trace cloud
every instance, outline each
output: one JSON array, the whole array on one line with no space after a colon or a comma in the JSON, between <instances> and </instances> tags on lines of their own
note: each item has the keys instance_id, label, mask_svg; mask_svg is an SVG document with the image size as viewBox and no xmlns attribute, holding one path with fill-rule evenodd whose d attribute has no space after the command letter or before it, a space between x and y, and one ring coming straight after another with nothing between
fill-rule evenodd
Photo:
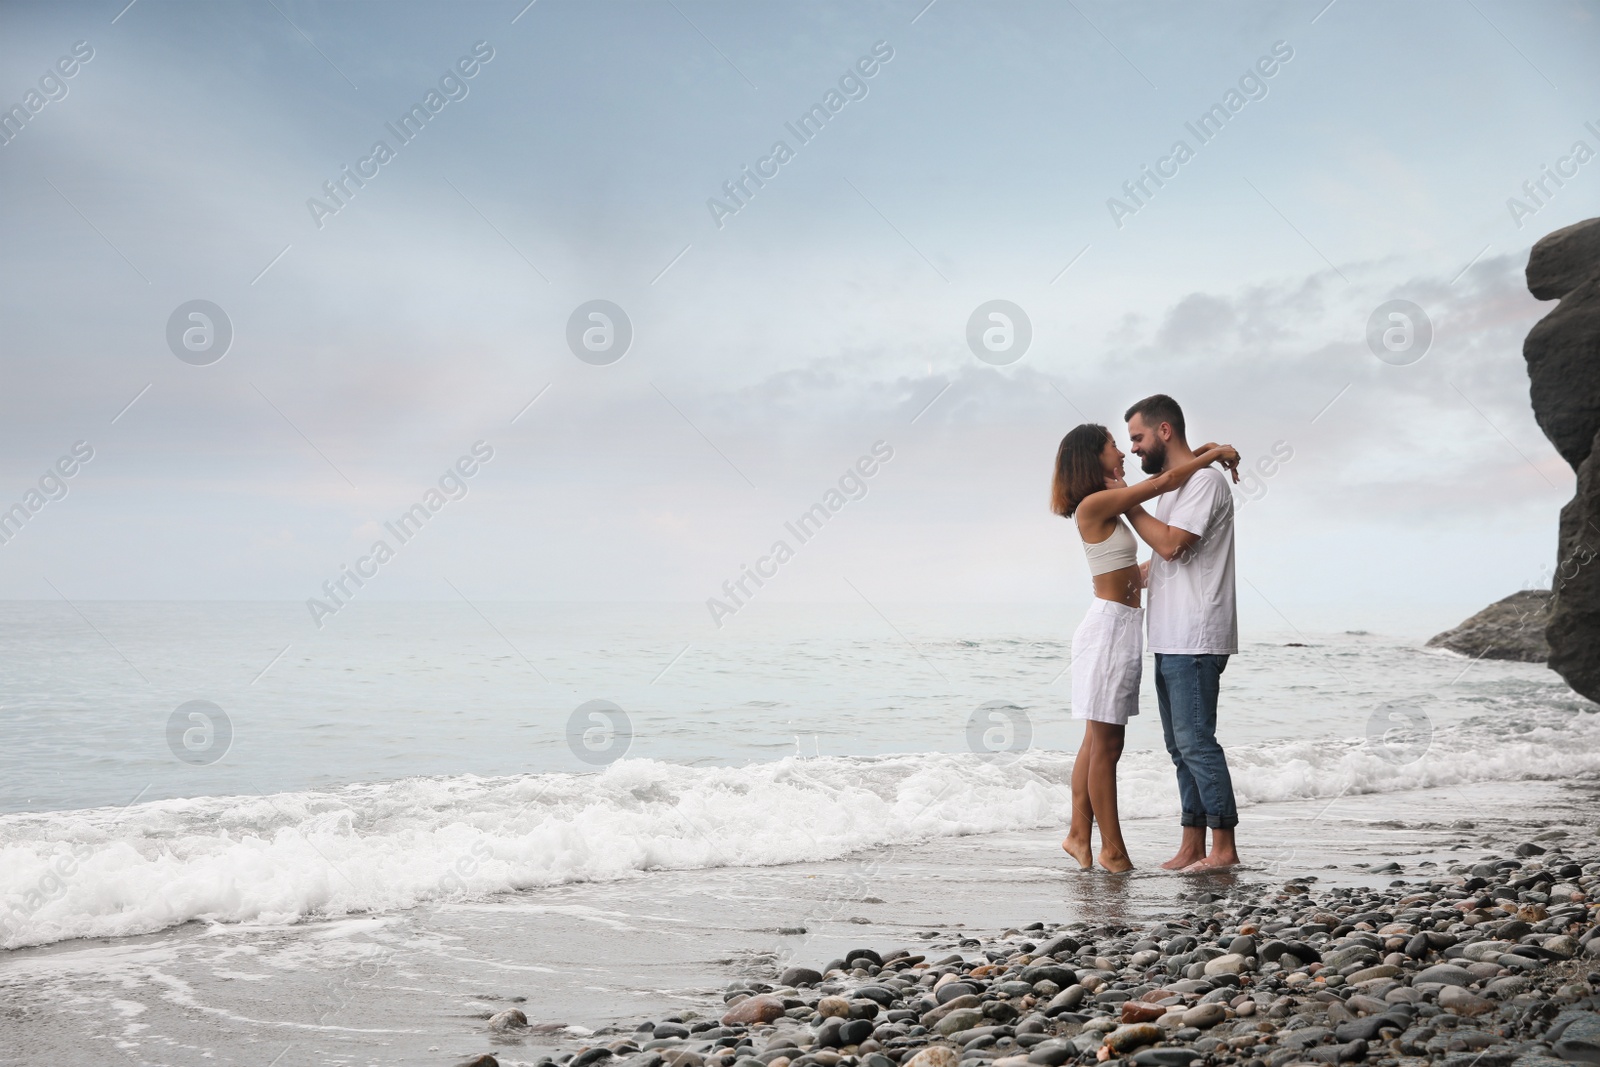
<instances>
[{"instance_id":1,"label":"cloud","mask_svg":"<svg viewBox=\"0 0 1600 1067\"><path fill-rule=\"evenodd\" d=\"M1527 517L1517 552L1547 537L1564 480L1529 413L1520 339L1544 310L1521 288L1521 252L1497 247L1457 278L1483 219L1505 226L1483 159L1516 170L1541 139L1571 140L1537 80L1447 76L1456 59L1401 58L1413 16L1337 9L1319 24L1256 127L1239 127L1128 232L1111 235L1103 198L1187 113L1284 28L1281 14L1106 25L1127 58L1091 35L1073 12L1041 9L996 34L980 13L938 5L894 43L898 54L871 91L722 232L706 224L704 197L886 29L870 4L803 19L776 6L716 15L718 46L762 87L758 93L669 8L632 22L593 5L537 5L510 32L492 8L407 9L378 24L332 5L289 11L362 89L357 93L270 8L206 8L200 18L137 4L64 100L7 152L7 388L0 471L21 486L75 438L105 442L95 468L8 559L14 592L44 563L96 595L302 596L347 556L350 540L406 503L473 439L491 439L504 456L380 593L432 596L433 566L481 567L480 585L523 597L694 597L878 437L894 442L898 458L870 499L794 570L786 596L831 596L839 567L863 568L899 594L1049 598L1063 575L1062 526L1041 505L1055 442L1077 420L1117 423L1128 402L1159 389L1180 397L1198 435L1229 438L1253 457L1286 439L1297 455L1248 521L1276 538L1262 556L1293 562L1297 523L1398 543L1423 528L1498 548L1474 521L1486 509ZM303 203L478 36L501 52L471 89L321 232ZM220 302L236 323L235 350L208 369L181 364L164 347L166 316L195 296ZM598 296L624 305L637 328L634 349L610 368L579 364L562 339L571 309ZM1033 349L1001 370L974 360L962 333L971 309L989 298L1014 299L1033 318ZM1431 352L1410 367L1388 366L1366 349L1366 318L1392 296L1422 304L1438 328ZM39 9L18 23L15 54L53 56L76 36L73 18ZM1340 264L1328 270L1238 178L1244 172ZM1578 95L1593 71L1577 57L1556 75ZM1428 123L1394 123L1396 108L1421 100ZM1317 572L1305 588L1346 596L1341 580ZM1352 551L1327 569L1368 566Z\"/></svg>"}]
</instances>

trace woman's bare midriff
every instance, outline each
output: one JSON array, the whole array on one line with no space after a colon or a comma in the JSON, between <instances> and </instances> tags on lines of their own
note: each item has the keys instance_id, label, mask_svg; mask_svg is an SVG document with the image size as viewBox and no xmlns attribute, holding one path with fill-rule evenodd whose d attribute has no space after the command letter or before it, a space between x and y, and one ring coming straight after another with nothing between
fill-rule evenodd
<instances>
[{"instance_id":1,"label":"woman's bare midriff","mask_svg":"<svg viewBox=\"0 0 1600 1067\"><path fill-rule=\"evenodd\" d=\"M1135 608L1140 607L1140 569L1137 564L1092 577L1094 593L1096 597Z\"/></svg>"}]
</instances>

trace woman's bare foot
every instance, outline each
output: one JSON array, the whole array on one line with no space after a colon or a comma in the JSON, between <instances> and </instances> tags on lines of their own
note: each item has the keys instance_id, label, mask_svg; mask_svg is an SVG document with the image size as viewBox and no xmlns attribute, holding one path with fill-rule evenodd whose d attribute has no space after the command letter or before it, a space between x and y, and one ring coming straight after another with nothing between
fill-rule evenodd
<instances>
[{"instance_id":1,"label":"woman's bare foot","mask_svg":"<svg viewBox=\"0 0 1600 1067\"><path fill-rule=\"evenodd\" d=\"M1122 873L1132 870L1134 866L1126 853L1118 853L1114 855L1103 848L1098 857L1101 866L1111 873Z\"/></svg>"},{"instance_id":2,"label":"woman's bare foot","mask_svg":"<svg viewBox=\"0 0 1600 1067\"><path fill-rule=\"evenodd\" d=\"M1069 836L1062 843L1063 849L1077 861L1082 869L1091 869L1093 865L1090 843L1086 840L1078 841Z\"/></svg>"}]
</instances>

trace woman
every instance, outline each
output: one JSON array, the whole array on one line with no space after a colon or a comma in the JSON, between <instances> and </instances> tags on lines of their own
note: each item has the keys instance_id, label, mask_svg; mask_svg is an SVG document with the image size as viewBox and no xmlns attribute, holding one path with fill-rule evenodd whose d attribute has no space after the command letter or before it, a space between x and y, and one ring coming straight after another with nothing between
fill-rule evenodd
<instances>
[{"instance_id":1,"label":"woman","mask_svg":"<svg viewBox=\"0 0 1600 1067\"><path fill-rule=\"evenodd\" d=\"M1124 483L1124 456L1105 426L1085 423L1068 432L1058 448L1050 507L1057 515L1074 518L1089 564L1095 599L1072 641L1072 718L1086 720L1085 735L1072 770L1073 812L1064 848L1085 869L1092 868L1091 829L1098 820L1101 833L1100 864L1111 872L1123 872L1132 868L1118 822L1116 765L1122 753L1127 719L1137 714L1143 650L1142 573L1137 561L1137 541L1122 515L1152 498L1180 487L1196 472L1215 461L1236 465L1239 454L1229 446L1206 445L1194 459L1130 487Z\"/></svg>"}]
</instances>

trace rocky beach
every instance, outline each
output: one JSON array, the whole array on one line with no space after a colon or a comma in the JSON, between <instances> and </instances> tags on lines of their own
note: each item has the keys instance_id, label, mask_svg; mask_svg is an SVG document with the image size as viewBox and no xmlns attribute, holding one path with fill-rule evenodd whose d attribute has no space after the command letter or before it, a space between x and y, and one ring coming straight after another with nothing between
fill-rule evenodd
<instances>
[{"instance_id":1,"label":"rocky beach","mask_svg":"<svg viewBox=\"0 0 1600 1067\"><path fill-rule=\"evenodd\" d=\"M1127 1062L1144 1067L1232 1064L1255 1067L1361 1062L1391 1067L1422 1062L1464 1067L1600 1063L1600 849L1588 832L1548 829L1487 853L1463 844L1456 862L1381 863L1366 874L1394 876L1385 887L1320 886L1318 877L1248 870L1232 883L1195 878L1184 910L1144 923L1036 923L995 933L912 947L851 949L838 958L729 984L721 1013L687 1011L604 1030L574 1047L553 1051L536 1061L546 1067L1054 1067L1065 1064ZM518 1046L538 1040L520 1007L493 1012L485 1024L490 1042ZM498 1059L488 1052L468 1064L491 1067Z\"/></svg>"},{"instance_id":2,"label":"rocky beach","mask_svg":"<svg viewBox=\"0 0 1600 1067\"><path fill-rule=\"evenodd\" d=\"M1600 793L1600 716L1542 665L1456 655L1371 636L1318 635L1310 646L1256 642L1233 673L1229 756L1240 768L1243 869L1199 880L1157 868L1173 847L1176 798L1153 712L1123 762L1124 829L1137 869L1126 877L1078 871L1062 851L1071 756L1052 740L1059 723L1038 714L1033 749L1017 759L935 753L794 759L705 768L630 757L595 775L439 776L249 797L208 797L7 816L0 873L13 879L13 946L0 954L0 1062L443 1067L491 1054L504 1067L591 1060L694 1067L695 1062L854 1057L843 1067L900 1067L929 1045L980 1065L1111 1033L1128 998L1147 1014L1226 1001L1221 1022L1116 1056L1226 1044L1234 1062L1272 1061L1297 1019L1336 1031L1316 993L1330 990L1329 943L1368 931L1307 931L1313 907L1348 919L1373 910L1423 931L1407 895L1430 893L1428 928L1457 937L1504 921L1492 890L1543 870L1549 882L1514 889L1562 918L1557 884L1574 884L1591 903ZM1256 939L1236 978L1197 973L1211 988L1177 987L1242 935ZM1479 1015L1466 1029L1508 1032L1493 1053L1548 1035L1528 1021ZM946 976L975 987L941 1035L933 985ZM1293 985L1272 941L1304 942L1307 982ZM1532 994L1561 996L1571 961L1535 970ZM1373 967L1407 946L1385 923L1371 923ZM1474 865L1502 860L1524 864L1484 886L1467 886ZM775 995L779 1019L722 1026L728 1010L771 1013ZM1402 984L1422 966L1451 961L1452 945L1400 967ZM834 1032L818 1033L835 994L851 1005ZM1396 1056L1386 1043L1404 1032L1368 1039L1366 1063ZM1011 985L1034 963L1071 971ZM794 965L816 969L822 985L804 985L784 973ZM860 986L884 986L891 1000L868 1010ZM911 731L911 717L867 719L881 730ZM1021 961L1063 933L1079 944ZM1275 1024L1265 1044L1245 1010ZM1471 897L1494 921L1450 907ZM1076 985L1075 1007L1049 1008ZM1279 996L1291 996L1288 1015L1270 1015ZM1555 857L1581 866L1572 883ZM1594 916L1565 933L1581 940Z\"/></svg>"}]
</instances>

